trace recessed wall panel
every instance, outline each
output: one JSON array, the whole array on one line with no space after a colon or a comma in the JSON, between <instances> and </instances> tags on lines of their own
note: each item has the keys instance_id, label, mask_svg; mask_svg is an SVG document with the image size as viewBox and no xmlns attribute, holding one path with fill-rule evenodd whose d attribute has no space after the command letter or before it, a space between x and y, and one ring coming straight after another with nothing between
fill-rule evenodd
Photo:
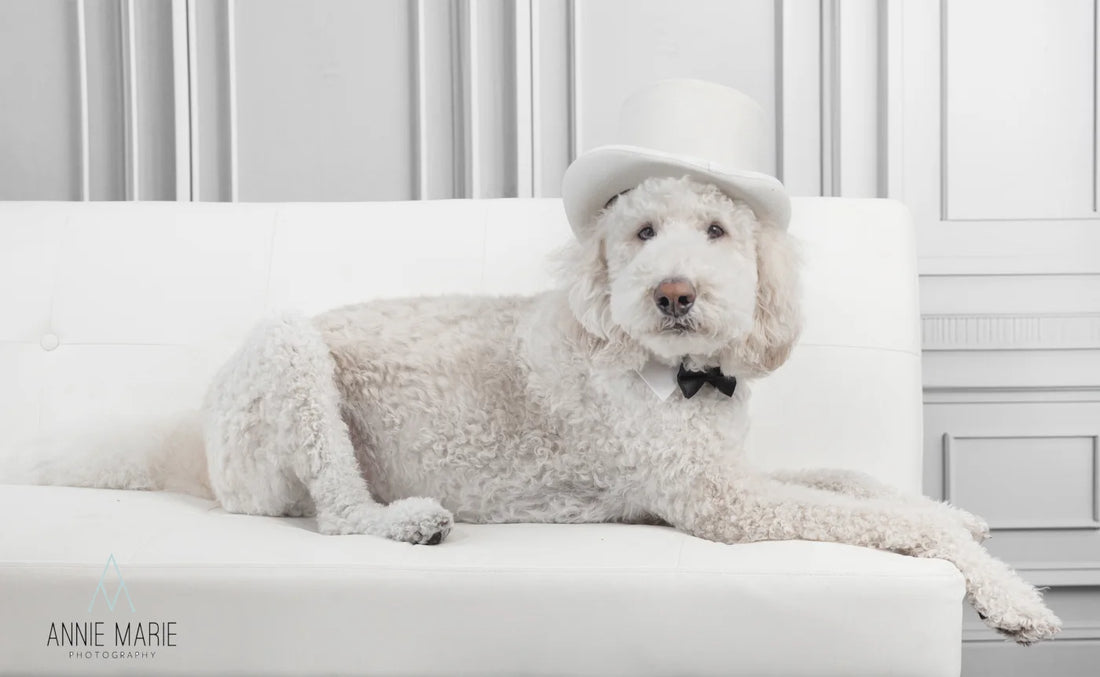
<instances>
[{"instance_id":1,"label":"recessed wall panel","mask_svg":"<svg viewBox=\"0 0 1100 677\"><path fill-rule=\"evenodd\" d=\"M413 108L410 9L406 0L322 0L237 0L235 46L238 118L237 135L241 200L262 201L407 199L413 197Z\"/></svg>"},{"instance_id":2,"label":"recessed wall panel","mask_svg":"<svg viewBox=\"0 0 1100 677\"><path fill-rule=\"evenodd\" d=\"M943 193L945 219L1041 219L1083 218L1094 214L1095 3L1091 0L954 0L943 3L941 46L943 62Z\"/></svg>"},{"instance_id":3,"label":"recessed wall panel","mask_svg":"<svg viewBox=\"0 0 1100 677\"><path fill-rule=\"evenodd\" d=\"M1067 436L1059 435L1018 437L1004 436L978 437L946 435L945 440L945 461L946 495L951 502L985 517L993 528L1029 528L1044 529L1100 527L1097 512L1097 457L1095 436Z\"/></svg>"},{"instance_id":4,"label":"recessed wall panel","mask_svg":"<svg viewBox=\"0 0 1100 677\"><path fill-rule=\"evenodd\" d=\"M580 0L574 4L576 146L581 151L603 144L614 143L620 108L624 100L637 89L655 80L670 78L698 78L732 86L753 97L773 120L776 112L776 70L775 13L779 4L764 0L601 0L597 2ZM769 144L773 161L767 169L774 171L774 137Z\"/></svg>"}]
</instances>

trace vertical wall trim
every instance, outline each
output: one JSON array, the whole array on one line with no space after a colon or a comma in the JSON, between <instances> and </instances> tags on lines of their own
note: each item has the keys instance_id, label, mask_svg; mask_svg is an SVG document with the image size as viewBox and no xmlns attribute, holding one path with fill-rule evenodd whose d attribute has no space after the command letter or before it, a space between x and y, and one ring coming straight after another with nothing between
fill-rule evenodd
<instances>
[{"instance_id":1,"label":"vertical wall trim","mask_svg":"<svg viewBox=\"0 0 1100 677\"><path fill-rule=\"evenodd\" d=\"M413 71L413 100L415 113L413 143L414 147L413 160L413 196L419 200L428 199L427 173L428 169L427 144L427 128L426 37L424 0L410 0Z\"/></svg>"},{"instance_id":2,"label":"vertical wall trim","mask_svg":"<svg viewBox=\"0 0 1100 677\"><path fill-rule=\"evenodd\" d=\"M775 50L774 54L775 82L775 130L776 176L781 182L786 183L785 175L784 146L785 114L785 93L786 79L784 73L785 64L784 53L785 46L784 37L787 0L777 0L773 5L774 38Z\"/></svg>"},{"instance_id":3,"label":"vertical wall trim","mask_svg":"<svg viewBox=\"0 0 1100 677\"><path fill-rule=\"evenodd\" d=\"M941 474L942 488L941 492L942 500L947 501L951 500L958 493L954 491L953 454L953 438L950 433L946 432L942 434L942 445L941 449L942 459L942 469Z\"/></svg>"},{"instance_id":4,"label":"vertical wall trim","mask_svg":"<svg viewBox=\"0 0 1100 677\"><path fill-rule=\"evenodd\" d=\"M76 8L77 16L79 99L81 174L80 199L84 201L90 201L90 148L88 94L88 69L87 32L85 0L77 0Z\"/></svg>"},{"instance_id":5,"label":"vertical wall trim","mask_svg":"<svg viewBox=\"0 0 1100 677\"><path fill-rule=\"evenodd\" d=\"M541 24L539 18L541 12L536 0L531 0L530 19L531 87L531 124L532 132L531 155L532 168L531 172L532 190L532 197L542 197L542 170L543 166L542 127L541 107L542 103L541 90L542 85L541 80L542 65L541 56Z\"/></svg>"},{"instance_id":6,"label":"vertical wall trim","mask_svg":"<svg viewBox=\"0 0 1100 677\"><path fill-rule=\"evenodd\" d=\"M822 186L821 171L823 160L821 109L822 85L820 3L801 0L784 0L776 9L776 36L777 166L787 190L796 195L820 195Z\"/></svg>"},{"instance_id":7,"label":"vertical wall trim","mask_svg":"<svg viewBox=\"0 0 1100 677\"><path fill-rule=\"evenodd\" d=\"M581 109L579 74L578 64L581 58L580 41L578 37L579 15L579 6L576 0L567 0L567 30L568 90L569 164L581 153L580 107Z\"/></svg>"},{"instance_id":8,"label":"vertical wall trim","mask_svg":"<svg viewBox=\"0 0 1100 677\"><path fill-rule=\"evenodd\" d=\"M875 155L877 164L875 197L886 197L888 188L887 167L888 130L887 125L887 103L890 68L887 52L887 37L888 33L887 14L887 0L876 0L876 28L875 32L877 65L876 70L876 110L877 136L875 140Z\"/></svg>"},{"instance_id":9,"label":"vertical wall trim","mask_svg":"<svg viewBox=\"0 0 1100 677\"><path fill-rule=\"evenodd\" d=\"M840 41L840 3L836 0L821 0L820 11L821 23L820 45L821 53L821 142L822 146L821 159L821 196L839 196L840 182L840 165L839 161L840 135L840 119L839 115L840 95L839 45Z\"/></svg>"},{"instance_id":10,"label":"vertical wall trim","mask_svg":"<svg viewBox=\"0 0 1100 677\"><path fill-rule=\"evenodd\" d=\"M1093 467L1093 513L1092 518L1094 522L1100 522L1100 435L1095 435L1092 437L1093 443L1092 453Z\"/></svg>"},{"instance_id":11,"label":"vertical wall trim","mask_svg":"<svg viewBox=\"0 0 1100 677\"><path fill-rule=\"evenodd\" d=\"M532 0L516 0L514 6L515 64L515 77L516 151L517 197L532 197L534 193L533 172L533 141L534 137L532 96L534 73L532 65L533 23L533 13Z\"/></svg>"},{"instance_id":12,"label":"vertical wall trim","mask_svg":"<svg viewBox=\"0 0 1100 677\"><path fill-rule=\"evenodd\" d=\"M467 177L467 198L481 198L480 107L479 46L477 0L468 0L465 4L466 14L465 74L467 79L466 116L466 125L467 133L466 142L468 172Z\"/></svg>"},{"instance_id":13,"label":"vertical wall trim","mask_svg":"<svg viewBox=\"0 0 1100 677\"><path fill-rule=\"evenodd\" d=\"M189 130L190 200L197 201L201 199L200 167L200 136L198 68L197 31L197 0L186 0L188 72Z\"/></svg>"},{"instance_id":14,"label":"vertical wall trim","mask_svg":"<svg viewBox=\"0 0 1100 677\"><path fill-rule=\"evenodd\" d=\"M938 72L939 76L939 85L938 89L939 99L937 103L940 129L939 140L939 186L940 190L938 210L940 221L948 220L948 165L947 158L949 129L947 124L948 82L947 65L948 61L947 18L947 5L946 0L941 0L935 5L939 13L938 18L938 48L935 52L939 58Z\"/></svg>"},{"instance_id":15,"label":"vertical wall trim","mask_svg":"<svg viewBox=\"0 0 1100 677\"><path fill-rule=\"evenodd\" d=\"M452 163L452 197L457 198L467 197L465 190L466 182L464 105L464 70L462 62L462 33L460 17L461 5L457 2L446 3L449 9L451 85L452 111L451 121Z\"/></svg>"},{"instance_id":16,"label":"vertical wall trim","mask_svg":"<svg viewBox=\"0 0 1100 677\"><path fill-rule=\"evenodd\" d=\"M120 14L122 42L122 71L124 107L125 150L127 177L125 200L140 200L139 131L137 69L137 50L135 32L135 7L134 0L122 0Z\"/></svg>"},{"instance_id":17,"label":"vertical wall trim","mask_svg":"<svg viewBox=\"0 0 1100 677\"><path fill-rule=\"evenodd\" d=\"M901 0L883 0L884 28L885 39L883 49L885 64L885 80L880 90L885 96L883 127L885 160L880 166L885 173L885 197L904 200L904 132L905 112L903 79L905 71L903 64L904 48L903 11L906 3Z\"/></svg>"},{"instance_id":18,"label":"vertical wall trim","mask_svg":"<svg viewBox=\"0 0 1100 677\"><path fill-rule=\"evenodd\" d=\"M227 62L227 80L228 90L229 134L229 193L231 202L239 202L239 147L238 124L237 87L235 9L235 0L226 0Z\"/></svg>"},{"instance_id":19,"label":"vertical wall trim","mask_svg":"<svg viewBox=\"0 0 1100 677\"><path fill-rule=\"evenodd\" d=\"M1100 0L1093 0L1093 49L1094 53L1093 68L1093 128L1094 132L1093 145L1093 212L1100 212Z\"/></svg>"},{"instance_id":20,"label":"vertical wall trim","mask_svg":"<svg viewBox=\"0 0 1100 677\"><path fill-rule=\"evenodd\" d=\"M190 132L188 79L187 0L172 0L173 97L175 144L175 197L177 201L191 201L190 167Z\"/></svg>"}]
</instances>

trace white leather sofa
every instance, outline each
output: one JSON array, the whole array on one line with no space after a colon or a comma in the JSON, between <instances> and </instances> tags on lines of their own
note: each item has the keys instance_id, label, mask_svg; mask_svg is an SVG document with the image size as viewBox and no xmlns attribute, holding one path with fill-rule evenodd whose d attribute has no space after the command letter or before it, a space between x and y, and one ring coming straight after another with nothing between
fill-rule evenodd
<instances>
[{"instance_id":1,"label":"white leather sofa","mask_svg":"<svg viewBox=\"0 0 1100 677\"><path fill-rule=\"evenodd\" d=\"M950 564L835 544L783 542L728 546L688 537L669 528L621 525L459 525L439 547L410 546L367 536L321 536L311 520L227 515L212 501L179 494L0 485L0 672L22 674L707 675L959 675L962 578ZM24 439L120 426L196 407L210 374L254 321L282 307L313 311L373 297L437 293L527 293L552 285L545 256L571 236L557 199L351 204L0 203L0 454L17 454ZM792 231L804 240L807 330L788 364L757 387L751 453L761 467L837 466L861 469L908 490L920 490L921 430L918 312L913 233L906 210L897 203L873 200L795 199Z\"/></svg>"}]
</instances>

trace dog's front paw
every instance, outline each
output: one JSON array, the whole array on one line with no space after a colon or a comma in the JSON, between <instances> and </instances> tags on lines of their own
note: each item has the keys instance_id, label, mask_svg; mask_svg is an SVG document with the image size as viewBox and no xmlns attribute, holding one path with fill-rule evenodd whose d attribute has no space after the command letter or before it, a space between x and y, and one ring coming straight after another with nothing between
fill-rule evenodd
<instances>
[{"instance_id":1,"label":"dog's front paw","mask_svg":"<svg viewBox=\"0 0 1100 677\"><path fill-rule=\"evenodd\" d=\"M391 539L415 544L434 545L438 544L447 537L453 525L453 515L432 498L412 497L392 502L385 508L384 525L384 535Z\"/></svg>"},{"instance_id":2,"label":"dog's front paw","mask_svg":"<svg viewBox=\"0 0 1100 677\"><path fill-rule=\"evenodd\" d=\"M1022 645L1028 645L1052 638L1062 629L1062 622L1055 614L1038 599L996 611L990 609L978 610L978 614L986 624L998 632Z\"/></svg>"},{"instance_id":3,"label":"dog's front paw","mask_svg":"<svg viewBox=\"0 0 1100 677\"><path fill-rule=\"evenodd\" d=\"M997 631L1022 645L1028 645L1053 638L1062 628L1062 621L1048 609L1043 608L1042 613L1023 615L1009 619L1002 618L997 624L992 626Z\"/></svg>"}]
</instances>

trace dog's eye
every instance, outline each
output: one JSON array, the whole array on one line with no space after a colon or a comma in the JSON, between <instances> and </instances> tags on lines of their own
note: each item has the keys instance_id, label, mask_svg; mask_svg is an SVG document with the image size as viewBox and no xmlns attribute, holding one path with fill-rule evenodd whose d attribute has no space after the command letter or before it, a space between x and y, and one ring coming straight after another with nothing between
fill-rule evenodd
<instances>
[{"instance_id":1,"label":"dog's eye","mask_svg":"<svg viewBox=\"0 0 1100 677\"><path fill-rule=\"evenodd\" d=\"M707 234L710 239L716 239L721 237L725 235L726 231L720 225L716 223L712 223L707 230Z\"/></svg>"},{"instance_id":2,"label":"dog's eye","mask_svg":"<svg viewBox=\"0 0 1100 677\"><path fill-rule=\"evenodd\" d=\"M655 230L651 225L647 224L638 231L637 235L638 239L643 240L649 240L655 236Z\"/></svg>"}]
</instances>

